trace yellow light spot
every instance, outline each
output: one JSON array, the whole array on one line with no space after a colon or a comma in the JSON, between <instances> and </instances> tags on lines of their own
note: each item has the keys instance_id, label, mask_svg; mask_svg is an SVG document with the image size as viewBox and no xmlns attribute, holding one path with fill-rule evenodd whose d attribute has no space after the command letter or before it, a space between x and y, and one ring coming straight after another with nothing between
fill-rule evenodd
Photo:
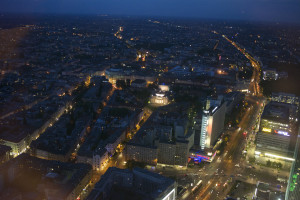
<instances>
[{"instance_id":1,"label":"yellow light spot","mask_svg":"<svg viewBox=\"0 0 300 200\"><path fill-rule=\"evenodd\" d=\"M272 130L268 128L263 128L262 131L265 132L271 133Z\"/></svg>"}]
</instances>

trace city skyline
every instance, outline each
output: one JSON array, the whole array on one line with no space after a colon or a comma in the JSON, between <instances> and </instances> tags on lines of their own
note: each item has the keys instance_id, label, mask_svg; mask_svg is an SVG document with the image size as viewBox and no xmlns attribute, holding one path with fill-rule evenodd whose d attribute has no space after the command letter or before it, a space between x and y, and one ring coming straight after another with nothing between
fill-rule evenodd
<instances>
[{"instance_id":1,"label":"city skyline","mask_svg":"<svg viewBox=\"0 0 300 200\"><path fill-rule=\"evenodd\" d=\"M0 2L0 12L5 13L37 13L72 14L99 14L141 16L168 17L191 18L214 19L232 19L237 20L260 21L282 22L289 23L295 23L299 24L300 14L298 11L300 10L300 2L296 0L241 0L199 0L201 1L193 0L184 1L182 0L166 0L162 1L156 0L149 1L127 0L98 1L92 0L53 0L12 0L14 1L4 0Z\"/></svg>"},{"instance_id":2,"label":"city skyline","mask_svg":"<svg viewBox=\"0 0 300 200\"><path fill-rule=\"evenodd\" d=\"M83 1L13 0L9 4L6 0L0 3L0 73L0 183L0 199L93 200L105 199L118 200L229 200L233 199L252 200L298 200L300 195L299 181L300 103L300 26L294 24L299 14L293 11L299 7L297 1L267 0L251 0L206 1L182 0L140 1L133 0L125 1L114 0L107 2L92 0Z\"/></svg>"}]
</instances>

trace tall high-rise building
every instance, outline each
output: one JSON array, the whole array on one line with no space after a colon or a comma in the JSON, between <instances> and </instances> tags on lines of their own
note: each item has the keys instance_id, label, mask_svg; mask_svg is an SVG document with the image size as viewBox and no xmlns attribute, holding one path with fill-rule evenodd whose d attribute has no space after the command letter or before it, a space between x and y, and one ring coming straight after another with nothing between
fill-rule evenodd
<instances>
[{"instance_id":1,"label":"tall high-rise building","mask_svg":"<svg viewBox=\"0 0 300 200\"><path fill-rule=\"evenodd\" d=\"M213 145L214 145L217 140L223 131L224 127L225 114L226 110L226 106L223 102L221 105L215 106L215 105L210 107L210 108L203 111L202 120L201 132L200 139L200 146L203 151L205 148L209 148Z\"/></svg>"}]
</instances>

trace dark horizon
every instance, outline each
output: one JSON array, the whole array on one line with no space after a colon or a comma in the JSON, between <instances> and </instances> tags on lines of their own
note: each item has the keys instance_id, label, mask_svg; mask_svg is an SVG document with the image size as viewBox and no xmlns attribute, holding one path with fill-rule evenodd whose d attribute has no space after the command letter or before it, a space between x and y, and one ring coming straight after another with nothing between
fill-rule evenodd
<instances>
[{"instance_id":1,"label":"dark horizon","mask_svg":"<svg viewBox=\"0 0 300 200\"><path fill-rule=\"evenodd\" d=\"M113 0L109 2L97 2L93 0L84 1L80 0L68 1L70 0L55 1L43 0L45 1L35 0L29 0L24 3L24 1L18 0L11 1L5 0L0 3L0 13L24 13L54 14L97 15L124 16L155 17L187 18L188 19L206 19L229 20L251 21L288 23L295 24L293 23L299 24L300 14L298 11L300 10L300 2L296 0L290 0L286 1L278 0L273 1L267 0L246 0L242 2L236 0L220 1L222 0L205 1L193 1L195 0L185 1L178 0L172 1L168 0L162 1L156 1L158 0L140 2L135 0L129 0L125 1Z\"/></svg>"},{"instance_id":2,"label":"dark horizon","mask_svg":"<svg viewBox=\"0 0 300 200\"><path fill-rule=\"evenodd\" d=\"M185 21L187 20L191 22L197 21L200 22L210 22L229 23L238 24L243 23L247 24L260 25L283 26L291 26L296 27L300 26L300 21L291 22L281 21L267 21L243 19L228 18L224 19L220 18L198 17L169 16L149 15L132 15L110 14L101 14L79 13L46 13L30 12L32 13L26 12L0 12L0 17L12 17L14 18L21 17L20 20L38 20L45 17L107 17L125 19L156 20L172 20ZM24 19L23 17L29 17Z\"/></svg>"}]
</instances>

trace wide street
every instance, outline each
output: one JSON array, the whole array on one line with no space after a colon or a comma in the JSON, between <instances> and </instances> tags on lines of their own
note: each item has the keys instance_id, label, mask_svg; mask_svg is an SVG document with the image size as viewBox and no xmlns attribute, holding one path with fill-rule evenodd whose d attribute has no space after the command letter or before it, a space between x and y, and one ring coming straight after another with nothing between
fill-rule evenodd
<instances>
[{"instance_id":1,"label":"wide street","mask_svg":"<svg viewBox=\"0 0 300 200\"><path fill-rule=\"evenodd\" d=\"M228 143L222 155L218 157L210 164L206 168L202 173L209 174L208 179L203 179L203 187L198 194L191 195L189 199L221 199L225 198L228 192L236 179L248 178L250 174L245 169L249 166L243 155L243 150L246 144L246 136L244 135L244 131L251 135L252 128L255 124L260 110L262 106L262 100L260 100L258 104L252 104L246 112L244 116L239 124L239 129L233 131L229 130L227 132L230 136ZM251 183L257 183L255 181Z\"/></svg>"},{"instance_id":2,"label":"wide street","mask_svg":"<svg viewBox=\"0 0 300 200\"><path fill-rule=\"evenodd\" d=\"M204 169L195 168L183 170L170 169L164 169L162 174L167 175L174 174L174 170L176 171L178 181L183 174L186 176L193 176L192 182L190 187L187 187L187 191L179 197L183 199L224 199L234 184L236 180L238 180L252 184L256 184L259 181L267 181L275 187L278 183L276 173L273 169L262 169L261 167L250 165L247 159L247 146L253 144L255 137L256 129L259 122L259 119L265 103L265 99L261 96L261 91L259 87L260 75L260 64L243 49L223 35L223 37L239 50L242 53L248 58L253 68L253 72L249 89L250 94L246 94L245 102L249 103L249 107L245 113L236 130L228 130L224 133L230 135L228 143L222 155L216 157L212 163L205 165ZM199 180L202 180L202 185L197 189L192 192L192 189Z\"/></svg>"},{"instance_id":3,"label":"wide street","mask_svg":"<svg viewBox=\"0 0 300 200\"><path fill-rule=\"evenodd\" d=\"M248 95L246 96L245 101L251 105L246 112L238 126L239 128L233 131L227 130L226 133L230 135L228 143L222 155L218 157L204 169L197 173L200 180L202 180L202 187L196 192L189 191L189 193L183 196L183 199L224 199L234 184L236 179L251 184L255 184L259 181L268 182L275 188L277 184L281 184L277 180L278 171L269 168L265 168L255 165L250 165L247 159L247 154L252 153L245 150L254 143L256 131L260 116L265 103L264 97L263 99L259 86L260 76L260 63L247 53L245 49L240 48L236 43L230 40L225 35L221 36L224 38L234 46L243 54L248 58L253 68L253 72L250 85L249 86L249 92L254 96ZM284 185L281 190L282 191L286 190L285 189Z\"/></svg>"},{"instance_id":4,"label":"wide street","mask_svg":"<svg viewBox=\"0 0 300 200\"><path fill-rule=\"evenodd\" d=\"M152 170L165 176L175 178L178 183L179 187L184 188L183 192L179 195L179 199L224 199L234 185L236 180L238 180L255 185L259 181L267 181L276 186L278 183L276 179L277 172L273 171L270 169L262 169L261 167L250 165L248 160L246 151L253 142L255 138L255 130L259 121L260 116L266 100L262 97L258 83L260 79L260 67L258 62L256 61L242 49L237 46L233 41L227 40L230 42L248 58L252 65L253 69L253 73L249 87L249 93L246 95L245 100L249 105L242 118L236 129L225 130L225 135L229 135L229 139L226 147L221 155L216 156L212 163L206 163L202 169L196 166L192 168L163 167L159 166L153 167L148 166L149 170ZM124 168L125 159L121 152L118 157L111 160L103 171L105 172L108 167L117 166L115 167ZM151 112L146 112L146 120L151 114ZM202 181L199 188L195 187L199 181ZM99 173L95 180L99 179L102 173Z\"/></svg>"},{"instance_id":5,"label":"wide street","mask_svg":"<svg viewBox=\"0 0 300 200\"><path fill-rule=\"evenodd\" d=\"M249 86L249 92L254 96L248 95L246 96L245 100L250 106L244 115L238 126L239 128L233 131L228 130L226 133L230 135L228 143L222 155L215 158L215 160L206 167L206 169L199 173L199 179L203 179L203 186L196 193L189 195L187 199L224 199L234 184L236 179L253 184L255 184L259 181L268 181L272 184L276 185L278 183L276 179L276 173L273 173L271 169L266 169L272 173L265 173L261 168L250 165L246 155L247 145L251 145L255 138L255 130L259 121L260 116L264 106L265 101L261 94L261 91L259 87L260 75L260 63L247 53L245 49L240 48L236 43L230 40L224 35L221 36L224 38L234 46L243 54L248 58L253 68L253 72L250 85Z\"/></svg>"},{"instance_id":6,"label":"wide street","mask_svg":"<svg viewBox=\"0 0 300 200\"><path fill-rule=\"evenodd\" d=\"M224 151L220 156L216 156L212 163L206 163L204 167L200 169L199 167L188 168L162 167L157 166L154 171L158 172L165 176L176 178L180 186L187 189L184 193L180 195L181 199L224 199L234 183L235 180L241 180L249 183L254 184L259 180L274 180L274 176L272 175L262 173L258 170L252 169L248 169L250 165L247 162L243 153L247 143L247 137L242 133L246 132L251 135L253 131L252 130L256 123L263 106L263 99L251 96L247 96L246 99L248 102L252 102L251 106L247 110L238 126L241 127L234 130L226 130L226 134L230 135L229 141ZM199 188L199 189L192 192L192 190L201 179L203 184Z\"/></svg>"}]
</instances>

